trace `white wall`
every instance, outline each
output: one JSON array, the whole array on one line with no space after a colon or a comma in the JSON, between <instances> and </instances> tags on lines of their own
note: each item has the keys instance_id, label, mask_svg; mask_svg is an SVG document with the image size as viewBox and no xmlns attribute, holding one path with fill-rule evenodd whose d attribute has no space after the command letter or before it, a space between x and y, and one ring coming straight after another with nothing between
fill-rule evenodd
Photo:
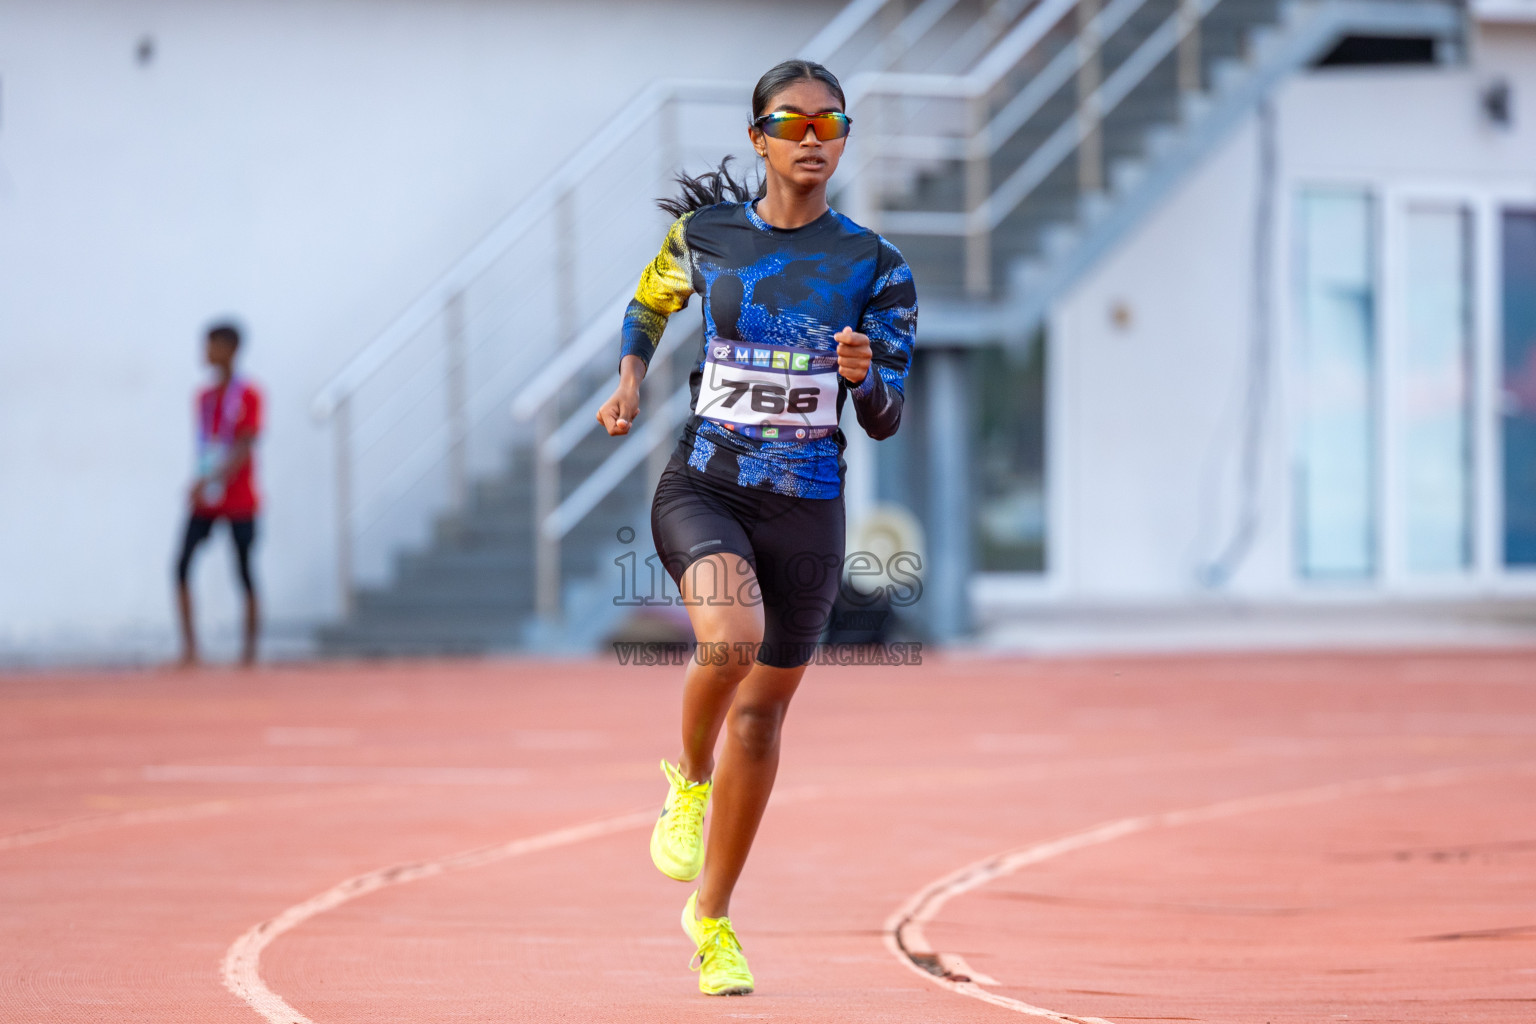
<instances>
[{"instance_id":1,"label":"white wall","mask_svg":"<svg viewBox=\"0 0 1536 1024\"><path fill-rule=\"evenodd\" d=\"M1251 119L1229 137L1150 217L1055 308L1051 322L1052 396L1050 485L1052 593L1090 600L1139 600L1200 594L1197 574L1233 532L1237 511L1237 473L1250 329L1252 247L1257 171L1255 124ZM1329 68L1292 79L1278 93L1279 186L1274 250L1275 354L1263 459L1262 514L1255 545L1231 585L1238 594L1269 597L1318 594L1295 579L1291 546L1291 436L1285 382L1292 303L1291 198L1303 183L1355 182L1383 192L1419 188L1521 193L1536 187L1536 26L1484 26L1467 68ZM1500 75L1514 85L1515 128L1508 132L1490 127L1478 112L1479 89ZM1110 321L1116 303L1130 311L1130 326L1122 331Z\"/></svg>"},{"instance_id":2,"label":"white wall","mask_svg":"<svg viewBox=\"0 0 1536 1024\"><path fill-rule=\"evenodd\" d=\"M0 659L165 654L171 642L169 567L182 519L191 458L191 394L201 379L200 330L211 317L236 313L250 328L245 369L268 391L268 425L258 456L266 503L259 562L268 615L279 634L297 635L335 608L329 436L307 417L315 388L642 85L661 76L751 78L804 43L841 5L834 0L762 3L674 0L513 3L490 0L37 0L0 5ZM223 542L202 558L196 582L211 632L229 635L236 606ZM155 39L154 60L141 66L134 51L142 36Z\"/></svg>"}]
</instances>

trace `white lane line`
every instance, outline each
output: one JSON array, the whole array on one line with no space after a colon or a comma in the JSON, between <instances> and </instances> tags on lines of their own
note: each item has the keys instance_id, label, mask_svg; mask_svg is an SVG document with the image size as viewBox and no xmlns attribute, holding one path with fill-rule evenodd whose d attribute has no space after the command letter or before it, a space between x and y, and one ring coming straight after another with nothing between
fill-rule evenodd
<instances>
[{"instance_id":1,"label":"white lane line","mask_svg":"<svg viewBox=\"0 0 1536 1024\"><path fill-rule=\"evenodd\" d=\"M229 948L220 967L225 986L271 1024L315 1024L266 986L259 972L261 954L277 937L320 914L373 891L450 871L476 867L528 853L573 844L629 829L652 825L656 813L654 808L432 860L383 868L348 879L250 929ZM860 784L855 788L810 784L778 788L772 796L772 805L820 799L850 792L866 799L872 792L908 794L927 787L946 788L957 782L1042 780L1083 773L1098 774L1113 770L1132 770L1146 766L1147 758L1135 756L1106 764L1039 765L1023 770L964 773L952 777L926 770L917 778L894 778ZM949 988L962 983L974 989L975 998L1073 1024L1109 1024L1095 1019L1059 1015L984 991L971 982L951 983L919 968L894 942L895 916L887 924L887 945L909 966ZM948 956L934 960L942 969L958 975L965 962ZM973 975L979 982L996 983L984 975Z\"/></svg>"},{"instance_id":2,"label":"white lane line","mask_svg":"<svg viewBox=\"0 0 1536 1024\"><path fill-rule=\"evenodd\" d=\"M266 986L259 974L260 955L271 942L310 918L377 890L459 870L467 869L531 853L569 845L627 830L652 825L657 812L653 809L616 816L422 862L399 864L354 876L250 929L229 948L220 967L225 986L271 1024L315 1024Z\"/></svg>"},{"instance_id":3,"label":"white lane line","mask_svg":"<svg viewBox=\"0 0 1536 1024\"><path fill-rule=\"evenodd\" d=\"M142 768L143 781L154 782L320 784L459 785L519 785L528 781L529 773L518 769L486 769L443 767L352 766L343 765L149 765Z\"/></svg>"},{"instance_id":4,"label":"white lane line","mask_svg":"<svg viewBox=\"0 0 1536 1024\"><path fill-rule=\"evenodd\" d=\"M39 844L115 827L188 821L231 813L237 805L237 801L217 800L195 804L146 809L79 819L0 836L0 851Z\"/></svg>"},{"instance_id":5,"label":"white lane line","mask_svg":"<svg viewBox=\"0 0 1536 1024\"><path fill-rule=\"evenodd\" d=\"M1101 1018L1073 1016L984 990L983 979L954 968L964 962L933 950L922 930L949 900L1024 868L1065 854L1157 828L1169 828L1256 812L1308 805L1361 796L1461 782L1482 775L1514 771L1530 772L1536 765L1522 764L1450 769L1333 784L1220 802L1202 807L1112 820L1082 831L993 856L958 869L915 893L885 923L884 938L887 948L902 964L931 982L962 995L1028 1015L1066 1024L1111 1024Z\"/></svg>"},{"instance_id":6,"label":"white lane line","mask_svg":"<svg viewBox=\"0 0 1536 1024\"><path fill-rule=\"evenodd\" d=\"M241 811L255 811L313 806L343 800L377 799L398 794L398 787L357 787L239 799L218 799L194 803L141 809L69 820L0 836L0 852L60 840L108 829L146 825L171 824L222 816Z\"/></svg>"},{"instance_id":7,"label":"white lane line","mask_svg":"<svg viewBox=\"0 0 1536 1024\"><path fill-rule=\"evenodd\" d=\"M320 802L339 798L338 793L218 800L75 819L0 835L0 851L65 839L105 829L141 825L174 823L224 815L240 809ZM861 783L858 790L862 796L962 784L1017 783L1145 769L1152 759L1142 756L1103 761L1087 760L1042 763L1021 769L987 769L944 773L927 770L921 775ZM298 773L286 766L212 766L158 765L141 768L141 775L150 781L303 783L367 781L389 783L375 775L351 777L334 766L299 767ZM520 770L453 769L457 776L421 775L421 769L409 769L415 773L403 780L403 784L470 784L472 780L489 784L519 784L526 781L526 774L506 774ZM775 791L774 802L826 796L825 788L814 784ZM1288 752L1309 756L1316 752L1315 746L1307 747ZM1210 760L1210 756L1185 757L1193 764ZM1268 749L1251 753L1274 754Z\"/></svg>"}]
</instances>

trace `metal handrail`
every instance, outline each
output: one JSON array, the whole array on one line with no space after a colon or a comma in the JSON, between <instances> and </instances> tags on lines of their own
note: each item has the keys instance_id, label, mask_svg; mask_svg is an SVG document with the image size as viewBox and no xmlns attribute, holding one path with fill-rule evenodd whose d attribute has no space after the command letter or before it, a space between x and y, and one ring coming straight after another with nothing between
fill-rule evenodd
<instances>
[{"instance_id":1,"label":"metal handrail","mask_svg":"<svg viewBox=\"0 0 1536 1024\"><path fill-rule=\"evenodd\" d=\"M438 314L447 300L481 275L541 219L546 216L554 203L604 162L641 127L647 118L660 112L668 102L718 98L721 93L741 90L742 83L704 80L662 80L647 86L460 258L318 391L311 407L316 420L329 419L339 403L388 362L399 349Z\"/></svg>"},{"instance_id":2,"label":"metal handrail","mask_svg":"<svg viewBox=\"0 0 1536 1024\"><path fill-rule=\"evenodd\" d=\"M893 211L883 214L883 227L908 234L959 235L995 229L1074 150L1084 132L1080 114L1074 114L1062 123L1014 172L991 192L981 204L965 212ZM916 137L909 141L914 151L960 157L990 156L1034 113L1054 89L1059 87L1092 56L1092 51L1079 45L1063 51L1038 77L1051 76L1035 94L1035 101L1025 113L1005 110L1008 127L994 130L996 119L970 138ZM1115 108L1191 28L1185 12L1176 9L1080 106L1092 106L1098 120ZM1147 0L1119 0L1103 10L1094 23L1096 36L1101 40L1146 4ZM1194 0L1199 18L1209 13L1221 0ZM881 83L887 89L904 95L912 83ZM972 97L987 92L982 83L967 83Z\"/></svg>"},{"instance_id":3,"label":"metal handrail","mask_svg":"<svg viewBox=\"0 0 1536 1024\"><path fill-rule=\"evenodd\" d=\"M1176 48L1178 52L1178 89L1188 93L1200 88L1199 49L1202 20L1221 0L1184 0L1105 77L1102 56L1106 42L1146 6L1147 0L1111 0L1103 9L1083 11L1078 0L1041 0L969 72L954 75L877 72L858 75L850 92L862 103L875 96L959 100L966 105L962 134L947 136L877 133L855 170L853 190L872 226L894 233L964 238L964 289L976 298L992 290L992 235L1074 151L1078 162L1078 194L1084 202L1105 195L1106 177L1101 133L1105 118ZM893 157L920 162L962 161L964 192L960 211L880 210L869 185L859 183L881 160ZM993 181L992 158L1075 77L1078 91L1074 110L1000 182ZM992 93L1076 9L1080 15L1071 40L994 112L988 109Z\"/></svg>"},{"instance_id":4,"label":"metal handrail","mask_svg":"<svg viewBox=\"0 0 1536 1024\"><path fill-rule=\"evenodd\" d=\"M465 302L529 234L554 218L558 264L567 267L591 248L591 240L577 235L577 196L588 202L589 183L646 124L664 121L678 103L736 101L748 91L744 83L701 80L659 81L642 90L408 305L316 392L310 411L318 421L332 421L336 447L337 517L340 533L337 561L344 602L351 599L352 547L356 539L352 487L357 452L352 431L360 390L386 366L402 367L396 361L436 323L445 330L449 408L445 422L414 433L411 457L389 467L388 494L376 494L370 483L366 507L370 523L377 522L446 458L450 494L461 503L467 488L468 445ZM605 354L630 291L607 301L594 319L584 319L578 312L576 284L568 272L556 277L557 346L547 348L547 361L531 379L517 381L512 361L479 377L476 392L498 407L510 409L516 422L534 425L535 505L542 538L536 558L540 612L549 615L558 611L560 539L619 483L677 422L679 394L672 395L648 421L566 499L560 501L560 465L593 429L589 409L562 418L559 407L577 380L585 380ZM954 11L960 0L924 0L901 12L894 27L880 25L872 42L862 36L889 14L894 0L852 0L799 52L825 64L857 43L860 49L850 62L892 68ZM999 32L1014 39L1013 20L1035 0L1002 0L943 52L963 48L967 64L983 52ZM396 403L387 414L368 416L370 434L396 430L431 394L402 395L404 386L420 392L419 376L406 371L403 384L390 383L378 394ZM433 454L446 437L446 451Z\"/></svg>"},{"instance_id":5,"label":"metal handrail","mask_svg":"<svg viewBox=\"0 0 1536 1024\"><path fill-rule=\"evenodd\" d=\"M632 471L659 445L673 439L673 431L691 411L692 403L691 386L686 383L676 389L649 421L605 459L565 500L540 521L540 538L545 545L556 544L603 500Z\"/></svg>"},{"instance_id":6,"label":"metal handrail","mask_svg":"<svg viewBox=\"0 0 1536 1024\"><path fill-rule=\"evenodd\" d=\"M1041 0L1028 14L991 48L975 68L963 74L897 72L887 71L861 72L850 79L847 90L850 105L875 93L890 93L895 95L966 99L981 97L997 86L1013 67L1077 4L1079 0Z\"/></svg>"},{"instance_id":7,"label":"metal handrail","mask_svg":"<svg viewBox=\"0 0 1536 1024\"><path fill-rule=\"evenodd\" d=\"M671 79L654 82L644 89L508 213L499 222L319 389L312 403L312 414L318 421L330 418L340 401L352 393L440 311L445 301L479 276L546 213L557 198L607 160L643 121L671 101L713 97L723 90L742 90L742 82ZM811 39L800 51L807 59L824 62L854 38L892 0L853 0Z\"/></svg>"},{"instance_id":8,"label":"metal handrail","mask_svg":"<svg viewBox=\"0 0 1536 1024\"><path fill-rule=\"evenodd\" d=\"M522 239L553 214L564 259L574 259L575 194L639 129L675 104L745 96L746 85L721 81L672 80L656 82L643 89L410 303L315 392L310 412L317 421L331 423L335 450L336 514L339 535L336 562L344 609L350 611L355 538L353 482L357 452L352 435L360 390L386 366L391 366L433 323L441 323L445 333L450 410L445 424L413 437L416 444L405 476L418 481L444 458L449 462L450 493L461 502L467 489L466 340L463 314L466 291L510 254ZM548 416L542 409L599 354L608 324L619 315L609 305L594 323L576 324L576 284L564 278L556 301L563 320L558 332L575 343L562 347L545 373L517 387L513 398L523 419L537 419L540 435L547 435ZM856 40L894 0L852 0L801 49L802 56L825 63ZM428 395L423 395L387 417L374 433L395 429ZM482 381L478 392L504 387L513 365L508 363ZM540 475L542 495L558 484L558 466ZM404 495L398 489L370 517L375 523ZM922 9L940 15L953 0L927 0ZM434 458L425 452L447 436L446 452ZM397 465L389 477L392 482L408 467ZM400 386L390 385L388 396L399 395ZM910 14L904 24L915 25Z\"/></svg>"},{"instance_id":9,"label":"metal handrail","mask_svg":"<svg viewBox=\"0 0 1536 1024\"><path fill-rule=\"evenodd\" d=\"M576 410L552 432L540 447L540 454L546 458L563 459L599 424L592 411L617 388L621 378L620 373L615 371L587 395L585 399L576 403ZM702 332L702 325L695 325L693 329L686 331L673 331L665 334L651 358L651 362L658 365L682 344L682 340L697 338Z\"/></svg>"},{"instance_id":10,"label":"metal handrail","mask_svg":"<svg viewBox=\"0 0 1536 1024\"><path fill-rule=\"evenodd\" d=\"M630 286L613 300L540 371L520 387L509 404L510 413L515 421L526 422L530 420L575 377L583 371L614 337L634 287Z\"/></svg>"},{"instance_id":11,"label":"metal handrail","mask_svg":"<svg viewBox=\"0 0 1536 1024\"><path fill-rule=\"evenodd\" d=\"M800 50L805 59L824 63L838 50L845 46L875 17L883 10L890 0L852 0Z\"/></svg>"},{"instance_id":12,"label":"metal handrail","mask_svg":"<svg viewBox=\"0 0 1536 1024\"><path fill-rule=\"evenodd\" d=\"M987 96L1048 32L1075 7L1079 0L1044 0L988 56L982 66L964 75L868 72L857 75L848 92L860 100L878 94L944 99L975 99ZM1065 84L1090 54L1074 41L1033 77L983 128L969 136L880 136L878 142L881 154L893 146L911 146L915 155L957 159L978 155L978 149L990 155L1003 145L1043 104L1055 90ZM1103 9L1090 25L1099 39L1107 38L1145 4L1146 0L1117 0Z\"/></svg>"}]
</instances>

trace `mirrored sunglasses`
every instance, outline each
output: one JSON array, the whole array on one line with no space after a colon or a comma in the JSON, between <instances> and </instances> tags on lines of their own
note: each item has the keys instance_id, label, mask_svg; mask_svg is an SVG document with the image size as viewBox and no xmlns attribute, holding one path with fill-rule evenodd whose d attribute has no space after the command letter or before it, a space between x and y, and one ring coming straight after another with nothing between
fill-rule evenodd
<instances>
[{"instance_id":1,"label":"mirrored sunglasses","mask_svg":"<svg viewBox=\"0 0 1536 1024\"><path fill-rule=\"evenodd\" d=\"M847 137L851 127L851 119L842 112L830 111L811 115L781 111L762 116L753 123L767 137L798 142L803 140L808 126L814 131L818 140L824 142Z\"/></svg>"}]
</instances>

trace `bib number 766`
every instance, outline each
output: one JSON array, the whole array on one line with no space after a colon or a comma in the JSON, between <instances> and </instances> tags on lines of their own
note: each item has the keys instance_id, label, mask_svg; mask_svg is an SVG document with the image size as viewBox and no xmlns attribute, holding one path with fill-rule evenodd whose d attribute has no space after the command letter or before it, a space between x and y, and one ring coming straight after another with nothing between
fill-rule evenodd
<instances>
[{"instance_id":1,"label":"bib number 766","mask_svg":"<svg viewBox=\"0 0 1536 1024\"><path fill-rule=\"evenodd\" d=\"M721 379L720 384L732 393L720 403L727 409L733 408L745 394L750 393L750 406L753 411L772 414L785 413L807 413L815 411L818 405L819 393L817 388L807 387L787 389L777 384L726 379Z\"/></svg>"}]
</instances>

